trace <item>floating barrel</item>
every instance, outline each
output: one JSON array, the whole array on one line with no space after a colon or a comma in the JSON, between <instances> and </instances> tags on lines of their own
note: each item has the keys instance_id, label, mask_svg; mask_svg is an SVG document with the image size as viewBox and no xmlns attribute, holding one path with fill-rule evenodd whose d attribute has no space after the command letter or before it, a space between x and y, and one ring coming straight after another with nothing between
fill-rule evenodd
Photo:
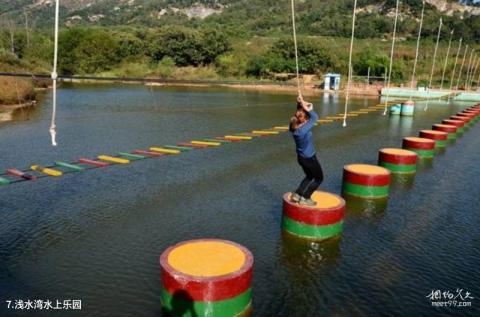
<instances>
[{"instance_id":1,"label":"floating barrel","mask_svg":"<svg viewBox=\"0 0 480 317\"><path fill-rule=\"evenodd\" d=\"M443 124L452 125L456 126L457 128L457 134L463 134L465 131L465 123L464 121L456 120L446 119L442 121Z\"/></svg>"},{"instance_id":2,"label":"floating barrel","mask_svg":"<svg viewBox=\"0 0 480 317\"><path fill-rule=\"evenodd\" d=\"M253 256L246 248L236 243L224 240L204 239L183 242L169 248L161 255L160 262L162 282L161 301L163 310L171 316L217 316L222 317L243 316L248 314L251 308L251 288L253 265Z\"/></svg>"},{"instance_id":3,"label":"floating barrel","mask_svg":"<svg viewBox=\"0 0 480 317\"><path fill-rule=\"evenodd\" d=\"M194 144L186 142L184 143L178 143L178 146L187 147L189 147L197 149L203 149L208 147L208 145Z\"/></svg>"},{"instance_id":4,"label":"floating barrel","mask_svg":"<svg viewBox=\"0 0 480 317\"><path fill-rule=\"evenodd\" d=\"M472 118L466 116L462 116L454 115L455 116L449 116L451 117L448 119L455 120L463 121L465 124L465 128L470 128L474 123L472 119Z\"/></svg>"},{"instance_id":5,"label":"floating barrel","mask_svg":"<svg viewBox=\"0 0 480 317\"><path fill-rule=\"evenodd\" d=\"M61 167L70 170L68 171L76 172L80 172L86 169L82 167L77 165L72 164L59 161L56 161L55 164L57 167Z\"/></svg>"},{"instance_id":6,"label":"floating barrel","mask_svg":"<svg viewBox=\"0 0 480 317\"><path fill-rule=\"evenodd\" d=\"M402 147L407 150L413 151L417 153L419 158L433 158L435 153L434 148L435 150L435 141L426 138L412 137L407 137L403 139L403 143Z\"/></svg>"},{"instance_id":7,"label":"floating barrel","mask_svg":"<svg viewBox=\"0 0 480 317\"><path fill-rule=\"evenodd\" d=\"M435 147L438 148L446 147L447 143L448 135L448 133L446 132L431 130L421 130L419 134L419 137L429 139L435 141Z\"/></svg>"},{"instance_id":8,"label":"floating barrel","mask_svg":"<svg viewBox=\"0 0 480 317\"><path fill-rule=\"evenodd\" d=\"M365 198L384 198L388 196L391 177L391 172L385 168L373 165L359 164L353 164L344 166L343 181L343 194Z\"/></svg>"},{"instance_id":9,"label":"floating barrel","mask_svg":"<svg viewBox=\"0 0 480 317\"><path fill-rule=\"evenodd\" d=\"M49 168L47 168L37 165L32 165L31 168L34 171L50 176L55 177L59 177L63 175L63 174L61 171Z\"/></svg>"},{"instance_id":10,"label":"floating barrel","mask_svg":"<svg viewBox=\"0 0 480 317\"><path fill-rule=\"evenodd\" d=\"M457 127L452 125L440 124L434 124L432 128L436 131L439 131L448 133L448 140L453 140L457 138Z\"/></svg>"},{"instance_id":11,"label":"floating barrel","mask_svg":"<svg viewBox=\"0 0 480 317\"><path fill-rule=\"evenodd\" d=\"M476 121L480 120L480 113L479 111L469 110L465 110L463 111L458 113L457 115L467 115L471 117L474 122L478 122Z\"/></svg>"},{"instance_id":12,"label":"floating barrel","mask_svg":"<svg viewBox=\"0 0 480 317\"><path fill-rule=\"evenodd\" d=\"M393 105L389 107L389 111L390 115L400 115L401 113L402 105L400 104L395 104L397 105Z\"/></svg>"},{"instance_id":13,"label":"floating barrel","mask_svg":"<svg viewBox=\"0 0 480 317\"><path fill-rule=\"evenodd\" d=\"M150 151L156 152L164 154L173 155L177 155L181 153L181 151L177 150L170 149L159 147L150 147Z\"/></svg>"},{"instance_id":14,"label":"floating barrel","mask_svg":"<svg viewBox=\"0 0 480 317\"><path fill-rule=\"evenodd\" d=\"M131 160L127 159L121 158L109 156L107 155L99 155L98 158L99 160L104 161L111 163L120 164L129 164Z\"/></svg>"},{"instance_id":15,"label":"floating barrel","mask_svg":"<svg viewBox=\"0 0 480 317\"><path fill-rule=\"evenodd\" d=\"M379 151L379 165L389 170L393 173L416 173L417 154L412 151L402 149L390 148L384 148Z\"/></svg>"},{"instance_id":16,"label":"floating barrel","mask_svg":"<svg viewBox=\"0 0 480 317\"><path fill-rule=\"evenodd\" d=\"M404 116L413 116L415 111L415 104L414 102L410 100L411 101L405 101L401 106L401 115Z\"/></svg>"},{"instance_id":17,"label":"floating barrel","mask_svg":"<svg viewBox=\"0 0 480 317\"><path fill-rule=\"evenodd\" d=\"M283 230L291 234L302 238L320 240L331 238L340 235L342 231L345 208L345 201L337 195L325 192L315 191L311 198L318 204L313 207L299 205L290 201L291 193L286 193L283 198L283 217L282 224Z\"/></svg>"},{"instance_id":18,"label":"floating barrel","mask_svg":"<svg viewBox=\"0 0 480 317\"><path fill-rule=\"evenodd\" d=\"M13 168L9 169L7 169L6 172L9 175L24 179L25 180L29 180L33 181L38 179L37 178L35 175L28 174L17 169Z\"/></svg>"}]
</instances>

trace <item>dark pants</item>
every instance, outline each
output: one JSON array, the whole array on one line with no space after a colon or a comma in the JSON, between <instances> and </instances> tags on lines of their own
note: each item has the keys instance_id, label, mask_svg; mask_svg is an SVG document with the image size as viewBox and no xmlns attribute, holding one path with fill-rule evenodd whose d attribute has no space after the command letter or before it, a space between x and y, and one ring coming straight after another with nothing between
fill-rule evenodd
<instances>
[{"instance_id":1,"label":"dark pants","mask_svg":"<svg viewBox=\"0 0 480 317\"><path fill-rule=\"evenodd\" d=\"M321 165L318 161L316 156L309 158L305 158L298 156L298 162L302 168L306 176L301 183L299 187L295 192L304 198L309 199L313 193L320 185L323 181L324 177Z\"/></svg>"}]
</instances>

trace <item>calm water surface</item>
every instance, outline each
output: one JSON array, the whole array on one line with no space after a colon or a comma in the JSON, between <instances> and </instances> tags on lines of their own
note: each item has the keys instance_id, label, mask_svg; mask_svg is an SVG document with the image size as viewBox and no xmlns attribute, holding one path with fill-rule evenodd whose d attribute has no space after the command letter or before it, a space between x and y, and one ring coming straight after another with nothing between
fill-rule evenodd
<instances>
[{"instance_id":1,"label":"calm water surface","mask_svg":"<svg viewBox=\"0 0 480 317\"><path fill-rule=\"evenodd\" d=\"M127 166L117 166L0 188L0 316L161 316L158 257L165 248L182 240L209 237L233 240L248 247L255 255L254 294L254 316L480 316L480 126L476 126L435 158L434 164L421 167L413 184L393 186L386 210L379 212L348 211L342 238L324 243L301 243L281 235L282 194L295 188L302 177L301 169L297 166L292 139L288 134L227 145L214 149L184 153L180 156L141 161ZM47 165L56 160L71 161L79 158L187 141L285 124L292 112L294 96L220 89L150 88L139 86L64 86L59 93L58 134L59 148L52 148L49 143L50 94L35 110L17 114L16 121L0 124L0 169L15 167L24 169L35 163ZM419 103L415 119L383 117L380 112L350 120L346 130L338 123L322 126L314 130L317 149L326 174L323 189L336 193L341 191L342 166L349 163L375 163L379 147L400 147L402 136L411 136L467 106L462 104L431 103L427 113ZM18 299L82 299L83 310L74 312L17 312L7 309L5 301ZM472 307L460 309L433 308L427 296L434 289L455 292L457 288L470 291L473 297ZM313 100L320 115L339 113L343 107L343 99L320 96ZM376 104L376 99L356 99L351 105L354 110Z\"/></svg>"}]
</instances>

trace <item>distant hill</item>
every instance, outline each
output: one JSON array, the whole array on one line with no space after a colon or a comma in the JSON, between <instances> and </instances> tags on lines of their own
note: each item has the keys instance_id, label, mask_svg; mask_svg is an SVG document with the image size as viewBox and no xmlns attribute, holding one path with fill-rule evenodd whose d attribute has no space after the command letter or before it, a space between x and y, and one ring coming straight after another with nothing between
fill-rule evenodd
<instances>
[{"instance_id":1,"label":"distant hill","mask_svg":"<svg viewBox=\"0 0 480 317\"><path fill-rule=\"evenodd\" d=\"M154 28L169 25L180 25L192 28L212 28L221 30L231 37L251 38L253 36L277 37L291 32L290 0L61 0L61 24L63 28L67 27L84 26ZM350 35L353 0L296 0L298 33L305 35L317 35L346 37ZM433 37L437 34L438 21L441 16L445 26L443 30L448 38L449 30L454 29L456 34L461 34L466 41L480 40L480 0L426 0L427 4L426 20L424 26L424 35ZM0 5L0 26L4 20L22 27L28 18L29 25L36 29L50 29L53 24L55 0L1 0ZM359 0L357 34L358 38L389 37L392 29L392 18L394 14L395 0ZM400 36L404 38L415 38L423 0L402 0L399 27Z\"/></svg>"}]
</instances>

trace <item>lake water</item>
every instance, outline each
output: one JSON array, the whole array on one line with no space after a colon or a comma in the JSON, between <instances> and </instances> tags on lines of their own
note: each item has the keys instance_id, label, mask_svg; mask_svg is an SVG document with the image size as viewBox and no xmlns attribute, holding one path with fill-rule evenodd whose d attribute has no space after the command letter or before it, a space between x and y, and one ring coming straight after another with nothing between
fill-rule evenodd
<instances>
[{"instance_id":1,"label":"lake water","mask_svg":"<svg viewBox=\"0 0 480 317\"><path fill-rule=\"evenodd\" d=\"M420 167L413 185L392 187L387 209L379 212L348 211L341 239L320 243L299 243L281 235L282 194L295 188L302 177L302 170L297 166L293 142L288 133L246 142L228 144L219 148L187 152L180 155L140 161L127 166L118 166L0 187L0 316L161 316L160 298L159 255L169 246L183 240L208 237L232 240L245 246L254 253L253 307L256 316L480 316L480 276L480 128L478 124L436 157L432 165ZM14 122L0 124L0 170L13 167L25 169L34 164L48 165L57 160L70 162L82 157L93 158L101 154L114 155L119 152L271 127L287 122L294 108L294 96L212 88L151 88L135 85L62 86L59 92L58 129L58 148L51 148L49 135L51 95L47 94L38 107L25 113L17 113ZM376 163L378 148L400 147L403 136L416 136L419 130L428 128L469 105L432 102L427 113L419 103L415 118L384 117L378 112L351 119L346 129L337 122L314 129L318 154L327 176L322 189L340 194L343 165L351 163ZM6 300L63 300L82 299L82 310L65 312L23 312L7 309ZM427 297L434 289L456 293L457 288L469 291L474 298L469 308L434 308ZM328 95L312 99L320 116L340 113L344 100ZM377 104L375 99L353 99L350 108L357 109Z\"/></svg>"}]
</instances>

